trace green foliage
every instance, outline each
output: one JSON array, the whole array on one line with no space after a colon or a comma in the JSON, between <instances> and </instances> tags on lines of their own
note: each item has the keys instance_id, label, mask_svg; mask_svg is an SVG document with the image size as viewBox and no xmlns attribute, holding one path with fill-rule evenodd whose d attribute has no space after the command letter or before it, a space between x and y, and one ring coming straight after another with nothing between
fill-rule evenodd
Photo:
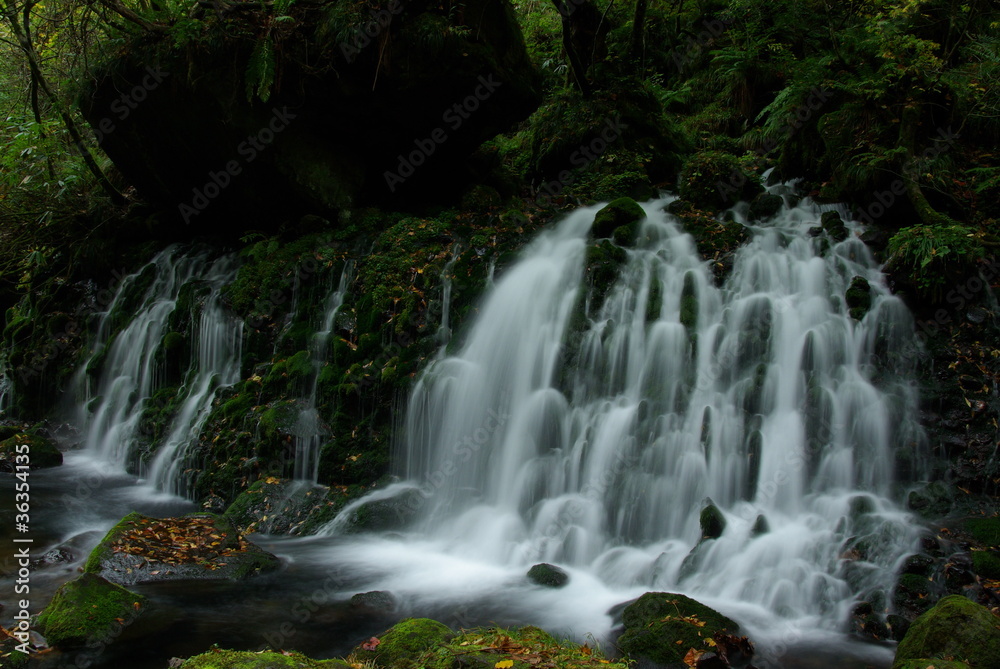
<instances>
[{"instance_id":1,"label":"green foliage","mask_svg":"<svg viewBox=\"0 0 1000 669\"><path fill-rule=\"evenodd\" d=\"M255 96L265 103L269 100L275 79L276 63L273 40L269 36L258 39L251 54L245 75L246 81L247 98L250 102Z\"/></svg>"},{"instance_id":2,"label":"green foliage","mask_svg":"<svg viewBox=\"0 0 1000 669\"><path fill-rule=\"evenodd\" d=\"M982 244L982 234L967 226L956 224L943 226L916 225L902 229L889 240L888 250L889 258L888 265L905 273L921 292L933 297L940 295L944 287L970 273L977 261L984 257L985 250Z\"/></svg>"}]
</instances>

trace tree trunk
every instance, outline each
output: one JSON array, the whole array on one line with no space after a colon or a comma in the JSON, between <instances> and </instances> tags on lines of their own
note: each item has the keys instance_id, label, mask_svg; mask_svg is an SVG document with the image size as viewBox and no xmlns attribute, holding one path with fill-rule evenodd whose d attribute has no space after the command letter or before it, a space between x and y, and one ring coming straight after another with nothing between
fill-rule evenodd
<instances>
[{"instance_id":1,"label":"tree trunk","mask_svg":"<svg viewBox=\"0 0 1000 669\"><path fill-rule=\"evenodd\" d=\"M70 113L51 89L42 73L32 41L18 20L18 12L13 0L7 0L4 8L5 17L27 60L32 78L32 85L36 85L48 98L63 122L72 140L88 168L97 180L100 186L115 204L122 204L126 201L103 172L84 143L76 124Z\"/></svg>"},{"instance_id":2,"label":"tree trunk","mask_svg":"<svg viewBox=\"0 0 1000 669\"><path fill-rule=\"evenodd\" d=\"M633 20L630 42L629 56L631 60L636 61L642 60L645 22L648 0L636 0L635 10Z\"/></svg>"}]
</instances>

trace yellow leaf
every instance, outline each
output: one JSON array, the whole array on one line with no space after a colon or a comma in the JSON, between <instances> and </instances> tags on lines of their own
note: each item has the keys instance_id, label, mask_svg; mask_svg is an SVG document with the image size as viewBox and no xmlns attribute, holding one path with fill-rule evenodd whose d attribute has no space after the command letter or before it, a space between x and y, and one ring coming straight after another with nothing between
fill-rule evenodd
<instances>
[{"instance_id":1,"label":"yellow leaf","mask_svg":"<svg viewBox=\"0 0 1000 669\"><path fill-rule=\"evenodd\" d=\"M494 665L496 669L509 669L513 666L514 662L511 660L503 660L498 662Z\"/></svg>"},{"instance_id":2,"label":"yellow leaf","mask_svg":"<svg viewBox=\"0 0 1000 669\"><path fill-rule=\"evenodd\" d=\"M591 656L592 651L588 645L584 644L585 645L581 646L579 650L580 650L581 654L589 656L590 654Z\"/></svg>"}]
</instances>

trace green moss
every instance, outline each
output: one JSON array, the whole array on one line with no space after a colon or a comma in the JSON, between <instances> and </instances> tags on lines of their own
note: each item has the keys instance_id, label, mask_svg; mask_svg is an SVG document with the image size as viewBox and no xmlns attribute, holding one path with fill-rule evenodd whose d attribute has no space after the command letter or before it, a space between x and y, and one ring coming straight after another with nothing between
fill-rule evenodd
<instances>
[{"instance_id":1,"label":"green moss","mask_svg":"<svg viewBox=\"0 0 1000 669\"><path fill-rule=\"evenodd\" d=\"M679 187L679 195L697 208L713 211L718 211L730 207L740 200L749 200L763 190L759 178L742 165L736 156L718 151L703 151L689 158L681 172Z\"/></svg>"},{"instance_id":2,"label":"green moss","mask_svg":"<svg viewBox=\"0 0 1000 669\"><path fill-rule=\"evenodd\" d=\"M117 637L122 627L133 621L144 602L145 598L90 573L85 573L76 579L61 586L48 606L38 617L38 629L51 644L64 647L84 645L93 642L105 642Z\"/></svg>"},{"instance_id":3,"label":"green moss","mask_svg":"<svg viewBox=\"0 0 1000 669\"><path fill-rule=\"evenodd\" d=\"M893 665L893 669L928 669L932 667L935 669L970 669L970 665L964 662L951 660L931 659L912 659Z\"/></svg>"},{"instance_id":4,"label":"green moss","mask_svg":"<svg viewBox=\"0 0 1000 669\"><path fill-rule=\"evenodd\" d=\"M408 618L398 623L378 637L380 642L375 650L366 650L360 647L355 649L354 656L361 662L371 662L376 666L397 669L421 666L421 655L453 638L455 633L442 623L427 618Z\"/></svg>"},{"instance_id":5,"label":"green moss","mask_svg":"<svg viewBox=\"0 0 1000 669\"><path fill-rule=\"evenodd\" d=\"M720 537L726 528L726 520L719 509L713 504L709 504L700 512L699 521L703 538L710 539L716 539Z\"/></svg>"},{"instance_id":6,"label":"green moss","mask_svg":"<svg viewBox=\"0 0 1000 669\"><path fill-rule=\"evenodd\" d=\"M845 296L845 300L850 314L853 319L860 321L867 314L871 307L872 300L871 293L871 288L867 280L859 276L853 278Z\"/></svg>"},{"instance_id":7,"label":"green moss","mask_svg":"<svg viewBox=\"0 0 1000 669\"><path fill-rule=\"evenodd\" d=\"M624 197L613 201L597 212L592 227L592 233L594 237L599 238L611 237L620 246L630 245L634 243L638 232L637 224L645 218L645 214L641 207L631 198Z\"/></svg>"},{"instance_id":8,"label":"green moss","mask_svg":"<svg viewBox=\"0 0 1000 669\"><path fill-rule=\"evenodd\" d=\"M453 669L457 666L492 668L499 662L507 660L512 661L512 669L528 669L539 666L556 667L563 669L579 668L626 669L626 662L609 662L599 650L569 642L560 642L538 627L529 626L515 629L496 628L467 630L445 642L436 645L418 657L417 661L407 666L417 666L427 669Z\"/></svg>"},{"instance_id":9,"label":"green moss","mask_svg":"<svg viewBox=\"0 0 1000 669\"><path fill-rule=\"evenodd\" d=\"M91 552L84 566L84 573L98 574L101 570L101 563L109 557L113 551L111 550L110 545L114 538L123 532L136 526L139 521L145 517L137 512L132 512L127 515L113 527L109 531Z\"/></svg>"},{"instance_id":10,"label":"green moss","mask_svg":"<svg viewBox=\"0 0 1000 669\"><path fill-rule=\"evenodd\" d=\"M685 275L680 304L680 321L689 331L693 332L697 326L699 307L693 272Z\"/></svg>"},{"instance_id":11,"label":"green moss","mask_svg":"<svg viewBox=\"0 0 1000 669\"><path fill-rule=\"evenodd\" d=\"M1000 579L1000 558L995 551L973 551L972 555L974 570L979 576L989 579L995 580Z\"/></svg>"},{"instance_id":12,"label":"green moss","mask_svg":"<svg viewBox=\"0 0 1000 669\"><path fill-rule=\"evenodd\" d=\"M261 653L245 651L219 650L212 650L200 655L190 658L180 665L181 669L350 669L351 665L342 660L314 660L298 653L266 652Z\"/></svg>"},{"instance_id":13,"label":"green moss","mask_svg":"<svg viewBox=\"0 0 1000 669\"><path fill-rule=\"evenodd\" d=\"M1000 656L1000 632L996 617L986 608L958 595L950 595L941 599L935 606L915 620L898 646L893 669L903 669L905 661L923 658L942 658L966 661L972 667L997 667Z\"/></svg>"},{"instance_id":14,"label":"green moss","mask_svg":"<svg viewBox=\"0 0 1000 669\"><path fill-rule=\"evenodd\" d=\"M701 603L679 594L661 593L645 593L623 611L623 620L626 630L617 643L619 648L634 660L652 661L660 665L670 665L682 662L689 649L707 651L710 646L706 643L716 632L725 631L733 634L740 629L735 622Z\"/></svg>"},{"instance_id":15,"label":"green moss","mask_svg":"<svg viewBox=\"0 0 1000 669\"><path fill-rule=\"evenodd\" d=\"M967 520L964 525L965 529L979 542L985 546L994 547L1000 546L1000 517L993 517L984 518L975 518Z\"/></svg>"},{"instance_id":16,"label":"green moss","mask_svg":"<svg viewBox=\"0 0 1000 669\"><path fill-rule=\"evenodd\" d=\"M558 588L566 585L569 579L568 575L564 570L547 563L541 563L532 566L527 573L528 579L539 585L552 588Z\"/></svg>"},{"instance_id":17,"label":"green moss","mask_svg":"<svg viewBox=\"0 0 1000 669\"><path fill-rule=\"evenodd\" d=\"M63 461L63 454L52 441L41 436L24 432L17 434L0 442L0 460L7 460L15 465L23 463L24 458L19 459L19 456L27 455L28 463L31 469L47 468L61 465ZM23 446L29 446L25 454Z\"/></svg>"}]
</instances>

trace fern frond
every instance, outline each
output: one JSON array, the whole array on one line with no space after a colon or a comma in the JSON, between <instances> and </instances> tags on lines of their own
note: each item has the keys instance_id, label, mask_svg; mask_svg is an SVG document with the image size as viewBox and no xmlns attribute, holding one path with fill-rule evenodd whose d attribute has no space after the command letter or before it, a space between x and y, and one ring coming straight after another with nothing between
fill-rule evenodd
<instances>
[{"instance_id":1,"label":"fern frond","mask_svg":"<svg viewBox=\"0 0 1000 669\"><path fill-rule=\"evenodd\" d=\"M246 74L246 81L248 101L252 101L255 94L263 103L268 101L275 78L276 65L273 40L269 37L265 37L258 40L250 57Z\"/></svg>"}]
</instances>

